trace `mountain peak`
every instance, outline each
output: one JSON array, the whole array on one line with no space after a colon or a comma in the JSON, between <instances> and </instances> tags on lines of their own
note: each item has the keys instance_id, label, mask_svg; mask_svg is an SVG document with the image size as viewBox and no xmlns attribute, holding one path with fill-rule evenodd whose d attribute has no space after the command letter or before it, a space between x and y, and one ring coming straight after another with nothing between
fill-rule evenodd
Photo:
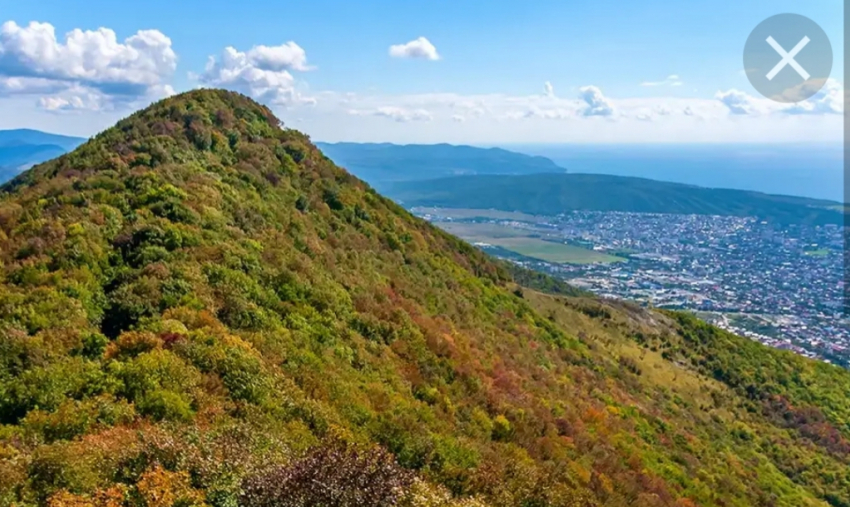
<instances>
[{"instance_id":1,"label":"mountain peak","mask_svg":"<svg viewBox=\"0 0 850 507\"><path fill-rule=\"evenodd\" d=\"M35 184L39 181L63 175L74 177L100 170L129 171L139 167L153 168L160 165L193 160L206 163L214 159L226 165L241 158L246 160L240 167L249 172L256 172L257 164L249 161L248 145L284 143L283 151L291 151L290 157L301 159L309 153L319 153L307 137L298 132L282 128L283 124L269 108L240 93L217 89L198 89L169 97L135 113L95 136L72 152L36 167L20 175L5 186L7 190Z\"/></svg>"},{"instance_id":2,"label":"mountain peak","mask_svg":"<svg viewBox=\"0 0 850 507\"><path fill-rule=\"evenodd\" d=\"M125 124L140 120L145 121L154 121L165 118L174 121L178 119L193 119L195 113L201 120L205 115L208 120L217 126L231 128L230 119L228 112L238 119L257 120L275 127L282 126L282 122L274 115L270 109L247 96L237 92L221 89L203 88L193 90L168 97L157 102L137 112L118 123L117 127L121 128Z\"/></svg>"}]
</instances>

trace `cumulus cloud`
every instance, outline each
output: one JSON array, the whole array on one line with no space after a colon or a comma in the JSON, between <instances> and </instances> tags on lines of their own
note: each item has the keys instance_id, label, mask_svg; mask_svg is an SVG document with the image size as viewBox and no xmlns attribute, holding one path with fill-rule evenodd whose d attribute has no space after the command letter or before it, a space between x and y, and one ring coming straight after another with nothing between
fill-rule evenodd
<instances>
[{"instance_id":1,"label":"cumulus cloud","mask_svg":"<svg viewBox=\"0 0 850 507\"><path fill-rule=\"evenodd\" d=\"M816 93L806 100L794 104L784 110L787 114L843 114L844 110L844 87L837 81L830 78L824 83L822 88Z\"/></svg>"},{"instance_id":2,"label":"cumulus cloud","mask_svg":"<svg viewBox=\"0 0 850 507\"><path fill-rule=\"evenodd\" d=\"M719 91L714 97L728 108L729 112L734 115L752 115L765 113L767 109L767 105L763 101L752 96L742 91L735 89L731 89L727 91Z\"/></svg>"},{"instance_id":3,"label":"cumulus cloud","mask_svg":"<svg viewBox=\"0 0 850 507\"><path fill-rule=\"evenodd\" d=\"M307 63L306 51L292 41L278 46L255 46L244 52L228 46L218 58L210 56L204 71L197 79L203 84L231 89L245 94L269 104L286 106L298 104L313 104L315 99L303 96L297 88L295 79L289 71L305 71L313 69Z\"/></svg>"},{"instance_id":4,"label":"cumulus cloud","mask_svg":"<svg viewBox=\"0 0 850 507\"><path fill-rule=\"evenodd\" d=\"M557 108L559 107L549 108L541 107L534 105L529 108L526 112L518 115L509 113L507 117L512 119L521 118L537 118L553 120L562 120L576 117L576 113L574 109L568 108Z\"/></svg>"},{"instance_id":5,"label":"cumulus cloud","mask_svg":"<svg viewBox=\"0 0 850 507\"><path fill-rule=\"evenodd\" d=\"M459 99L453 95L452 98L443 101L458 114L467 118L479 118L485 116L488 112L488 107L484 100L478 99L471 100L469 99Z\"/></svg>"},{"instance_id":6,"label":"cumulus cloud","mask_svg":"<svg viewBox=\"0 0 850 507\"><path fill-rule=\"evenodd\" d=\"M13 20L0 24L0 94L55 94L38 102L55 110L57 105L86 107L86 102L71 99L66 95L71 91L97 97L98 108L121 102L131 102L143 98L159 98L167 89L167 83L176 68L177 56L168 37L156 30L141 30L120 42L114 30L102 27L95 30L74 29L66 34L63 41L58 40L54 28L50 23L31 22L26 26L19 26Z\"/></svg>"},{"instance_id":7,"label":"cumulus cloud","mask_svg":"<svg viewBox=\"0 0 850 507\"><path fill-rule=\"evenodd\" d=\"M401 58L422 59L435 61L441 59L435 46L425 37L420 37L416 39L403 44L398 44L390 46L389 51L389 56L397 58Z\"/></svg>"},{"instance_id":8,"label":"cumulus cloud","mask_svg":"<svg viewBox=\"0 0 850 507\"><path fill-rule=\"evenodd\" d=\"M99 111L107 108L106 100L104 96L90 89L79 86L74 86L57 94L44 96L40 97L37 104L40 109L51 112L82 111Z\"/></svg>"},{"instance_id":9,"label":"cumulus cloud","mask_svg":"<svg viewBox=\"0 0 850 507\"><path fill-rule=\"evenodd\" d=\"M678 75L672 74L674 75L669 75L666 79L659 81L646 81L641 83L641 86L649 87L664 86L681 86L683 83Z\"/></svg>"},{"instance_id":10,"label":"cumulus cloud","mask_svg":"<svg viewBox=\"0 0 850 507\"><path fill-rule=\"evenodd\" d=\"M739 90L734 89L718 92L715 97L719 101L727 108L730 114L751 116L775 114L796 115L841 115L844 111L844 89L842 84L833 79L829 79L818 92L807 99L794 103L787 103L756 97ZM789 90L788 93L799 97L800 90Z\"/></svg>"},{"instance_id":11,"label":"cumulus cloud","mask_svg":"<svg viewBox=\"0 0 850 507\"><path fill-rule=\"evenodd\" d=\"M418 121L430 121L434 118L429 111L422 109L409 109L401 107L391 106L384 106L369 110L350 110L348 114L360 116L375 116L387 118L397 122L404 123Z\"/></svg>"},{"instance_id":12,"label":"cumulus cloud","mask_svg":"<svg viewBox=\"0 0 850 507\"><path fill-rule=\"evenodd\" d=\"M582 115L587 116L612 116L615 110L610 100L606 98L598 87L594 86L585 86L580 89L580 98L586 104L582 111Z\"/></svg>"},{"instance_id":13,"label":"cumulus cloud","mask_svg":"<svg viewBox=\"0 0 850 507\"><path fill-rule=\"evenodd\" d=\"M466 121L466 118L462 115L460 115L456 114L452 116L452 120L455 122L462 123Z\"/></svg>"},{"instance_id":14,"label":"cumulus cloud","mask_svg":"<svg viewBox=\"0 0 850 507\"><path fill-rule=\"evenodd\" d=\"M19 94L31 94L56 93L71 86L67 83L43 78L23 77L4 77L0 76L0 96L5 96Z\"/></svg>"},{"instance_id":15,"label":"cumulus cloud","mask_svg":"<svg viewBox=\"0 0 850 507\"><path fill-rule=\"evenodd\" d=\"M39 107L47 111L54 111L89 110L98 110L101 108L98 101L87 102L80 95L74 95L67 98L59 96L50 96L40 97L38 103Z\"/></svg>"}]
</instances>

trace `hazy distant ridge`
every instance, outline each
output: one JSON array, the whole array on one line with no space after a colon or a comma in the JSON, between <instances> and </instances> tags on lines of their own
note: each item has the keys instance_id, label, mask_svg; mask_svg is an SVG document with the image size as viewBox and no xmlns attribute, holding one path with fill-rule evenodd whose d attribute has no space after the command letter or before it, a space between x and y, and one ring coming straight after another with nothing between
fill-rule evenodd
<instances>
[{"instance_id":1,"label":"hazy distant ridge","mask_svg":"<svg viewBox=\"0 0 850 507\"><path fill-rule=\"evenodd\" d=\"M487 174L529 174L547 172L565 172L567 170L546 157L528 155L497 148L483 148L468 146L444 144L423 145L419 144L401 145L385 143L317 143L318 147L331 159L357 176L380 188L386 182L419 180L460 175Z\"/></svg>"},{"instance_id":2,"label":"hazy distant ridge","mask_svg":"<svg viewBox=\"0 0 850 507\"><path fill-rule=\"evenodd\" d=\"M83 143L86 139L48 133L36 130L26 129L17 129L13 130L0 130L0 184L6 181L33 165L55 158L75 148Z\"/></svg>"}]
</instances>

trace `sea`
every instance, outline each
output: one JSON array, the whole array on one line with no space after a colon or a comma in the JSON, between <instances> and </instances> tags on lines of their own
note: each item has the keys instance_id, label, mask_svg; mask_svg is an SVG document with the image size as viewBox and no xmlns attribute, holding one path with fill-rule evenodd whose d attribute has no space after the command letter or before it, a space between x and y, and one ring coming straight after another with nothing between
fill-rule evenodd
<instances>
[{"instance_id":1,"label":"sea","mask_svg":"<svg viewBox=\"0 0 850 507\"><path fill-rule=\"evenodd\" d=\"M504 149L548 157L571 173L591 173L641 177L713 188L729 188L848 202L843 166L844 150L841 144L813 144L550 144L499 145Z\"/></svg>"}]
</instances>

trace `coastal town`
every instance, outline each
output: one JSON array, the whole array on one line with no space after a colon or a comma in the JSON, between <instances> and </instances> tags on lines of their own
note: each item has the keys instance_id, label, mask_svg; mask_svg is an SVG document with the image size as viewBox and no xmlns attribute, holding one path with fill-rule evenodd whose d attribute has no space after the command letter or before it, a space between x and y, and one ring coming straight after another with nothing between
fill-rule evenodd
<instances>
[{"instance_id":1,"label":"coastal town","mask_svg":"<svg viewBox=\"0 0 850 507\"><path fill-rule=\"evenodd\" d=\"M850 322L843 314L844 292L842 227L835 225L777 225L749 217L603 212L573 212L551 217L524 217L520 220L466 216L460 219L431 212L424 217L440 225L460 220L491 224L519 231L531 238L577 247L605 255L600 262L555 262L522 254L522 249L503 248L479 239L473 243L494 254L565 279L574 285L594 292L603 297L629 299L656 307L689 310L715 325L771 346L850 367Z\"/></svg>"}]
</instances>

